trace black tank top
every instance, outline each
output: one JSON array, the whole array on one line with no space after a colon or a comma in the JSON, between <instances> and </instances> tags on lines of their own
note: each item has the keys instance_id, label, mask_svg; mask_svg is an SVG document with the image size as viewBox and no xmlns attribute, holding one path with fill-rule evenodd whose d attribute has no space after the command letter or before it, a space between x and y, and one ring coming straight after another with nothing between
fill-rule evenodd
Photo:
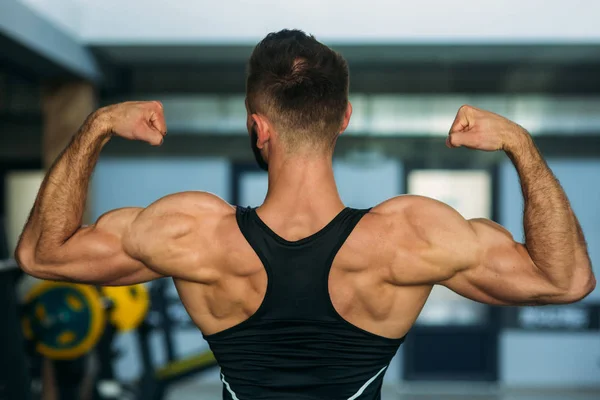
<instances>
[{"instance_id":1,"label":"black tank top","mask_svg":"<svg viewBox=\"0 0 600 400\"><path fill-rule=\"evenodd\" d=\"M328 293L328 277L334 257L363 215L370 211L346 208L319 232L298 241L288 241L275 234L258 216L254 208L238 208L236 215L239 228L264 265L268 280L265 298L256 313L240 324L215 334L205 336L221 368L221 379L223 383L223 399L229 400L373 400L381 398L380 392L385 371L403 340L385 338L363 330L344 320L334 309Z\"/></svg>"}]
</instances>

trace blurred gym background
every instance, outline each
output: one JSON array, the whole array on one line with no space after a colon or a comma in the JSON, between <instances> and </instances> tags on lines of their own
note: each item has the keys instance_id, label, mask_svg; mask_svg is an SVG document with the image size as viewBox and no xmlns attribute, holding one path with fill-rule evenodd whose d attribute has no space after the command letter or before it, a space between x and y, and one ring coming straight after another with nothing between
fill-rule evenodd
<instances>
[{"instance_id":1,"label":"blurred gym background","mask_svg":"<svg viewBox=\"0 0 600 400\"><path fill-rule=\"evenodd\" d=\"M99 106L125 100L159 99L164 104L169 134L161 148L115 139L104 149L93 179L87 217L90 222L113 207L143 206L168 193L189 190L210 191L237 205L259 205L266 193L267 177L254 166L245 125L244 91L245 64L254 45L269 32L287 28L301 28L342 53L349 62L354 113L349 129L338 142L334 166L341 196L348 206L368 207L398 194L415 193L437 198L457 208L465 217L489 217L506 226L516 238L522 238L522 201L516 173L504 154L447 149L443 142L458 107L466 103L501 113L528 128L569 195L586 235L593 264L600 264L600 3L593 0L420 1L416 2L382 1L305 0L301 2L206 0L1 0L0 5L0 215L0 321L0 399L19 399L43 397L44 364L36 346L26 345L21 326L24 299L36 284L19 275L10 257L44 172L87 115ZM438 288L385 376L384 399L600 399L600 288L580 303L558 307L493 308L465 300ZM155 398L212 400L220 398L219 372L199 331L190 324L169 279L149 284L146 300L98 292L102 300L110 299L106 325L93 356L74 369L85 372L96 398ZM126 304L148 300L150 305L144 320L125 332L108 314L117 310L132 321ZM70 375L68 361L51 361L55 375Z\"/></svg>"}]
</instances>

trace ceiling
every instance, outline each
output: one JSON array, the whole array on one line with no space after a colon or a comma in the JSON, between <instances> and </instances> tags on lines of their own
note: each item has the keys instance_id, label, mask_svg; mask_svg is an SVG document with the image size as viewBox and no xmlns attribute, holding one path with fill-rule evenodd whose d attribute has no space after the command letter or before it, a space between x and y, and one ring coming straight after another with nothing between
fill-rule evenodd
<instances>
[{"instance_id":1,"label":"ceiling","mask_svg":"<svg viewBox=\"0 0 600 400\"><path fill-rule=\"evenodd\" d=\"M342 45L334 47L348 60L351 74L351 90L356 93L420 93L427 94L450 93L477 93L600 94L600 45L496 45ZM123 95L143 93L244 93L245 73L246 62L252 50L252 46L163 46L97 45L90 47L103 67L106 92L112 95Z\"/></svg>"},{"instance_id":2,"label":"ceiling","mask_svg":"<svg viewBox=\"0 0 600 400\"><path fill-rule=\"evenodd\" d=\"M488 64L507 63L547 63L559 65L590 64L600 64L600 44L496 44L380 44L358 45L334 45L333 48L338 51L351 63L385 64L430 63L463 63L467 62ZM199 64L222 63L245 63L254 48L250 45L185 45L175 43L167 45L134 45L120 44L90 45L93 49L105 59L113 62L127 64Z\"/></svg>"}]
</instances>

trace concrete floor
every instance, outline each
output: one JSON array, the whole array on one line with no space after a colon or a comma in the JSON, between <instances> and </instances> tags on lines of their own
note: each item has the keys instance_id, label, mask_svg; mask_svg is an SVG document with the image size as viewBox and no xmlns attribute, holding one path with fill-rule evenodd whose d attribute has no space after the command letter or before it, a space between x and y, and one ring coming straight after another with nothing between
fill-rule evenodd
<instances>
[{"instance_id":1,"label":"concrete floor","mask_svg":"<svg viewBox=\"0 0 600 400\"><path fill-rule=\"evenodd\" d=\"M539 390L502 390L495 386L459 385L455 383L450 384L436 383L404 385L402 387L384 386L382 393L382 400L600 400L600 387L596 390L559 390L555 389ZM172 389L167 396L167 400L221 400L221 387L213 384L208 385L195 383L183 383Z\"/></svg>"}]
</instances>

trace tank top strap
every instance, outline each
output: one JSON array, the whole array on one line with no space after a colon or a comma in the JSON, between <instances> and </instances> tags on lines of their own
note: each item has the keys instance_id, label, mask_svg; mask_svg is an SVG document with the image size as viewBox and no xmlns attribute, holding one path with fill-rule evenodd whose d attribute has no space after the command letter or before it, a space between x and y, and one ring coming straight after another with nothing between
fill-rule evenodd
<instances>
[{"instance_id":1,"label":"tank top strap","mask_svg":"<svg viewBox=\"0 0 600 400\"><path fill-rule=\"evenodd\" d=\"M329 264L332 262L340 249L344 244L364 215L368 213L371 209L356 209L348 207L339 215L339 220L335 222L330 232L328 232L327 242L331 251ZM328 268L332 266L328 264Z\"/></svg>"}]
</instances>

